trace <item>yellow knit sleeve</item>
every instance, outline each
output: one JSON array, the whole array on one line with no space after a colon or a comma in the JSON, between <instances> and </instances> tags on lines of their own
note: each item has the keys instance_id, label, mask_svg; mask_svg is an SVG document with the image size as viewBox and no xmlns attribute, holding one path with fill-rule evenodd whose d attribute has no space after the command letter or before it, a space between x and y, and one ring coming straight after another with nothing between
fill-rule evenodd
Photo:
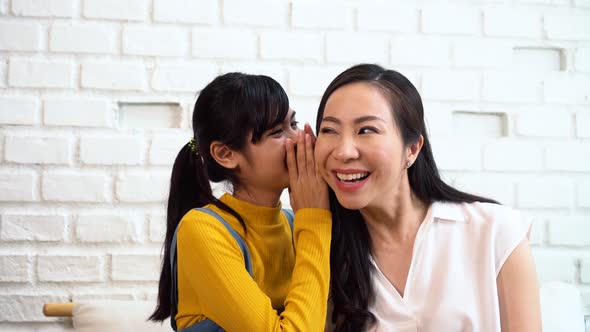
<instances>
[{"instance_id":1,"label":"yellow knit sleeve","mask_svg":"<svg viewBox=\"0 0 590 332\"><path fill-rule=\"evenodd\" d=\"M331 212L323 209L301 209L295 214L294 231L296 254L291 285L285 301L285 309L280 316L272 307L270 298L262 291L245 269L244 259L236 242L222 224L204 213L191 213L190 218L184 217L178 232L178 273L183 275L198 295L204 315L215 322L228 332L239 331L300 331L311 332L324 330L326 314L330 272L329 265L329 255L331 235Z\"/></svg>"}]
</instances>

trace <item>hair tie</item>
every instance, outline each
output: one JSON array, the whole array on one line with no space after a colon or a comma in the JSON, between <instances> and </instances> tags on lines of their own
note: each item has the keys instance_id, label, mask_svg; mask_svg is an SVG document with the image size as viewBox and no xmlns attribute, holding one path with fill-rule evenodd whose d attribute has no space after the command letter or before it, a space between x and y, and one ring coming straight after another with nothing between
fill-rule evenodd
<instances>
[{"instance_id":1,"label":"hair tie","mask_svg":"<svg viewBox=\"0 0 590 332\"><path fill-rule=\"evenodd\" d=\"M196 141L194 138L191 138L188 143L189 149L190 147L191 152L195 153L195 155L199 156L199 154Z\"/></svg>"}]
</instances>

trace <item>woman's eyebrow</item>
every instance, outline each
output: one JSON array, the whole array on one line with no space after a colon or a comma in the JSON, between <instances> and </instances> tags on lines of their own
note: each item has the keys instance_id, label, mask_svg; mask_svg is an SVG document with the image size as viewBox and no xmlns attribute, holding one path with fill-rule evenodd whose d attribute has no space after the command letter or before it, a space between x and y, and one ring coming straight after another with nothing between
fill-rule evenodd
<instances>
[{"instance_id":1,"label":"woman's eyebrow","mask_svg":"<svg viewBox=\"0 0 590 332\"><path fill-rule=\"evenodd\" d=\"M353 123L358 124L369 121L380 121L385 122L385 120L377 116L374 116L370 115L368 116L364 116L354 119ZM341 124L341 121L337 118L331 116L327 116L322 119L322 122L332 122L336 124Z\"/></svg>"}]
</instances>

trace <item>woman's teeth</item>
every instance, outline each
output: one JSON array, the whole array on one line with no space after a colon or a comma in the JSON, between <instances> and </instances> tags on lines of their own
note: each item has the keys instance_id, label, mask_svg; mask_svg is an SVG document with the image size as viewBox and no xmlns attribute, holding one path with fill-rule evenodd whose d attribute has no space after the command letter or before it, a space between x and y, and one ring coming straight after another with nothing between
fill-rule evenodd
<instances>
[{"instance_id":1,"label":"woman's teeth","mask_svg":"<svg viewBox=\"0 0 590 332\"><path fill-rule=\"evenodd\" d=\"M363 173L344 174L340 173L336 173L336 175L340 181L345 182L356 182L361 180L367 177L370 174L367 172L361 172Z\"/></svg>"}]
</instances>

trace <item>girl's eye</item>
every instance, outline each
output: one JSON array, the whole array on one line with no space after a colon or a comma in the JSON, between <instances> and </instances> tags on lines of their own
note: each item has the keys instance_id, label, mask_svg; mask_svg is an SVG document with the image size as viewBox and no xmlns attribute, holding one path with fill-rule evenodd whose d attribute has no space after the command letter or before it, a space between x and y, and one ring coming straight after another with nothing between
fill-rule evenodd
<instances>
[{"instance_id":1,"label":"girl's eye","mask_svg":"<svg viewBox=\"0 0 590 332\"><path fill-rule=\"evenodd\" d=\"M277 136L283 133L283 129L279 128L278 128L274 130L270 133L270 136Z\"/></svg>"},{"instance_id":2,"label":"girl's eye","mask_svg":"<svg viewBox=\"0 0 590 332\"><path fill-rule=\"evenodd\" d=\"M297 121L293 121L292 123L291 121L291 126L293 129L297 129L298 127L299 122Z\"/></svg>"},{"instance_id":3,"label":"girl's eye","mask_svg":"<svg viewBox=\"0 0 590 332\"><path fill-rule=\"evenodd\" d=\"M376 128L372 127L364 127L359 130L359 134L363 134L378 133L378 130Z\"/></svg>"}]
</instances>

